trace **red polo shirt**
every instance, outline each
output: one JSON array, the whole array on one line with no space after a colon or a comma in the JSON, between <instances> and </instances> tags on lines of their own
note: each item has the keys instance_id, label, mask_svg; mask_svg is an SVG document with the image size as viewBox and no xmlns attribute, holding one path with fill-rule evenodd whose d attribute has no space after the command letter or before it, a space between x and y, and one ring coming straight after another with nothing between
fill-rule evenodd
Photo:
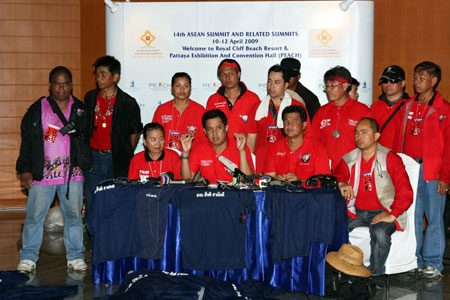
<instances>
[{"instance_id":1,"label":"red polo shirt","mask_svg":"<svg viewBox=\"0 0 450 300\"><path fill-rule=\"evenodd\" d=\"M193 100L189 100L189 104L181 115L178 110L173 106L174 99L159 106L154 114L152 122L156 122L160 124L164 127L165 135L165 147L173 147L180 151L182 151L180 140L181 135L188 133L194 136L193 146L194 146L207 140L203 130L202 121L202 117L205 111L204 107Z\"/></svg>"},{"instance_id":2,"label":"red polo shirt","mask_svg":"<svg viewBox=\"0 0 450 300\"><path fill-rule=\"evenodd\" d=\"M402 115L400 109L393 118L389 122L386 126L381 134L380 138L378 142L382 145L390 149L397 145L396 140L398 135L401 128ZM390 106L383 100L380 99L372 105L370 109L373 117L378 123L380 130L383 125L401 103L406 101L406 99L402 99L392 106Z\"/></svg>"},{"instance_id":3,"label":"red polo shirt","mask_svg":"<svg viewBox=\"0 0 450 300\"><path fill-rule=\"evenodd\" d=\"M132 158L130 165L128 177L131 180L140 179L155 178L159 177L161 173L170 172L174 173L174 179L180 179L181 164L179 155L174 151L169 149L165 149L158 160L152 160L151 158L145 150L138 153Z\"/></svg>"},{"instance_id":4,"label":"red polo shirt","mask_svg":"<svg viewBox=\"0 0 450 300\"><path fill-rule=\"evenodd\" d=\"M208 180L210 183L214 183L218 180L232 182L232 172L225 167L218 159L219 155L215 151L210 142L209 141L200 144L191 150L189 161L191 172L195 173L200 169L201 176ZM240 164L240 159L239 152L236 145L236 139L228 139L228 146L220 155L225 157L236 164L239 168ZM251 155L249 148L246 146L245 148L247 159L253 173L254 171Z\"/></svg>"},{"instance_id":5,"label":"red polo shirt","mask_svg":"<svg viewBox=\"0 0 450 300\"><path fill-rule=\"evenodd\" d=\"M112 120L114 109L115 102L117 97L117 95L110 99L103 99L99 91L97 96L95 112L94 113L94 123L92 135L90 142L91 148L99 150L111 150L111 134ZM97 106L99 110L97 112Z\"/></svg>"},{"instance_id":6,"label":"red polo shirt","mask_svg":"<svg viewBox=\"0 0 450 300\"><path fill-rule=\"evenodd\" d=\"M419 102L414 100L411 107L409 114L406 121L406 130L404 138L403 151L406 154L414 158L423 158L423 140L424 132L423 125L427 115L432 106L428 104L424 106L420 105ZM438 132L435 134L439 134Z\"/></svg>"},{"instance_id":7,"label":"red polo shirt","mask_svg":"<svg viewBox=\"0 0 450 300\"><path fill-rule=\"evenodd\" d=\"M320 144L316 142L311 138L305 137L300 148L293 152L292 152L287 143L287 137L273 144L268 147L267 155L265 161L264 173L274 172L281 175L284 175L288 173L294 173L299 180L305 180L313 175L320 174L330 174L329 160L325 148Z\"/></svg>"},{"instance_id":8,"label":"red polo shirt","mask_svg":"<svg viewBox=\"0 0 450 300\"><path fill-rule=\"evenodd\" d=\"M334 170L342 157L343 156L355 148L355 133L354 133L357 122L364 117L370 117L370 111L366 105L352 99L348 96L347 102L343 106L338 106L331 102L319 108L314 117L312 126L314 138L325 146L329 157L332 162L332 170ZM337 130L339 133L339 137L333 137L333 133Z\"/></svg>"},{"instance_id":9,"label":"red polo shirt","mask_svg":"<svg viewBox=\"0 0 450 300\"><path fill-rule=\"evenodd\" d=\"M240 82L239 85L241 89L241 94L234 104L231 109L227 100L224 95L225 89L222 85L216 93L209 97L206 108L206 112L213 109L218 109L224 112L227 117L229 127L228 136L231 138L233 138L234 133L242 133L246 134L246 124L249 118L251 110L254 106L260 103L259 97L254 93L248 90L244 83Z\"/></svg>"},{"instance_id":10,"label":"red polo shirt","mask_svg":"<svg viewBox=\"0 0 450 300\"><path fill-rule=\"evenodd\" d=\"M267 151L270 145L280 140L285 139L281 129L277 127L277 123L269 110L267 116L257 121L255 119L255 115L259 105L257 105L252 108L246 128L247 133L257 134L254 153L256 157L256 173L263 173L266 156ZM292 105L302 106L307 111L303 104L293 99L292 100ZM308 126L305 132L306 136L311 130L308 128L310 127L309 116L308 118ZM279 106L277 109L277 113L282 113L278 111Z\"/></svg>"}]
</instances>

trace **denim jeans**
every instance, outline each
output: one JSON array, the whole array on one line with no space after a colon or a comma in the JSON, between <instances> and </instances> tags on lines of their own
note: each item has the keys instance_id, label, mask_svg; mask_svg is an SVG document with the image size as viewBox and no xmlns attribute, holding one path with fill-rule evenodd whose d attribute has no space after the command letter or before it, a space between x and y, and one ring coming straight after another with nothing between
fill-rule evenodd
<instances>
[{"instance_id":1,"label":"denim jeans","mask_svg":"<svg viewBox=\"0 0 450 300\"><path fill-rule=\"evenodd\" d=\"M93 164L93 169L83 172L85 180L85 221L88 231L89 229L89 215L92 205L92 201L95 190L97 185L106 180L113 179L112 160L112 154L103 154L93 150L91 150L92 154Z\"/></svg>"},{"instance_id":2,"label":"denim jeans","mask_svg":"<svg viewBox=\"0 0 450 300\"><path fill-rule=\"evenodd\" d=\"M42 243L43 235L43 224L50 206L54 200L56 192L58 195L60 205L64 218L64 242L66 249L66 254L67 260L84 259L83 228L81 217L81 213L83 200L83 181L70 182L69 200L66 198L67 184L51 185L31 185L27 202L26 211L26 217L22 234L22 247L20 251L20 260L27 259L36 262L39 257L39 251Z\"/></svg>"},{"instance_id":3,"label":"denim jeans","mask_svg":"<svg viewBox=\"0 0 450 300\"><path fill-rule=\"evenodd\" d=\"M350 232L357 227L369 227L371 252L369 269L373 275L381 275L385 273L385 264L390 250L391 242L391 236L396 230L396 225L394 222L390 223L382 222L372 225L371 222L373 218L385 210L360 210L356 208L356 219L349 218L349 232Z\"/></svg>"},{"instance_id":4,"label":"denim jeans","mask_svg":"<svg viewBox=\"0 0 450 300\"><path fill-rule=\"evenodd\" d=\"M445 205L445 196L440 196L437 191L437 186L438 180L430 181L423 181L423 165L421 164L416 198L415 219L415 229L417 246L416 251L418 269L427 266L433 267L441 271L443 270L443 256L446 244L443 217ZM424 236L423 229L423 216L424 212L426 216L428 224Z\"/></svg>"}]
</instances>

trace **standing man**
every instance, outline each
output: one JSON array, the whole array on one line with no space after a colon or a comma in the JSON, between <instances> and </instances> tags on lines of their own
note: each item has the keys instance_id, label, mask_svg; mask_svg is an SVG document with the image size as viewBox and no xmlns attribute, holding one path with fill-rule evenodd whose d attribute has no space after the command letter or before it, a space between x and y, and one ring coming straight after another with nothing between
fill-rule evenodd
<instances>
[{"instance_id":1,"label":"standing man","mask_svg":"<svg viewBox=\"0 0 450 300\"><path fill-rule=\"evenodd\" d=\"M49 80L50 97L42 97L30 106L21 122L21 132L22 138L19 157L16 164L16 169L19 174L22 186L29 190L26 211L26 217L22 234L22 247L20 251L20 262L16 270L23 272L30 272L35 269L38 258L43 236L43 223L50 206L57 192L64 219L64 243L66 248L67 266L79 271L88 269L84 261L83 230L81 215L83 200L83 177L80 167L84 169L90 167L90 155L86 140L83 135L86 123L86 113L84 104L71 95L72 91L72 73L65 67L59 66L50 71Z\"/></svg>"},{"instance_id":2,"label":"standing man","mask_svg":"<svg viewBox=\"0 0 450 300\"><path fill-rule=\"evenodd\" d=\"M404 70L399 66L395 65L391 65L384 70L381 77L379 79L379 84L382 88L382 93L379 97L379 100L374 103L371 107L372 117L379 123L381 133L379 143L388 148L391 149L397 144L395 140L402 124L401 123L402 117L399 111L404 104L405 100L409 98L408 94L405 91L406 83Z\"/></svg>"},{"instance_id":3,"label":"standing man","mask_svg":"<svg viewBox=\"0 0 450 300\"><path fill-rule=\"evenodd\" d=\"M385 274L385 263L389 253L391 244L391 235L397 230L403 231L406 225L407 217L407 210L413 201L413 192L404 166L401 158L391 150L377 143L380 136L377 122L371 118L363 118L358 123L355 130L354 137L357 148L345 155L341 160L333 175L337 178L342 196L348 201L349 227L349 232L358 227L369 227L371 252L369 269L373 276Z\"/></svg>"},{"instance_id":4,"label":"standing man","mask_svg":"<svg viewBox=\"0 0 450 300\"><path fill-rule=\"evenodd\" d=\"M418 268L423 270L423 275L428 278L439 278L443 269L442 263L444 251L446 246L443 219L445 200L445 195L448 191L450 180L450 105L436 89L441 79L441 68L433 62L426 61L417 65L414 69L414 87L416 95L408 100L402 108L403 123L401 129L400 151L414 158L420 165L420 170L416 201L415 222L417 246L416 255L418 259ZM428 223L423 241L423 216L424 212Z\"/></svg>"},{"instance_id":5,"label":"standing man","mask_svg":"<svg viewBox=\"0 0 450 300\"><path fill-rule=\"evenodd\" d=\"M328 155L331 160L331 169L334 170L341 159L343 155L354 149L355 144L354 135L357 122L362 118L368 116L370 112L366 105L351 99L349 95L351 80L351 74L345 67L337 66L325 72L324 77L325 90L329 103L319 108L313 121L312 125L314 138L326 147Z\"/></svg>"},{"instance_id":6,"label":"standing man","mask_svg":"<svg viewBox=\"0 0 450 300\"><path fill-rule=\"evenodd\" d=\"M270 145L266 156L264 168L264 174L270 176L275 179L288 182L299 180L305 180L314 175L321 174L329 174L330 170L327 153L324 147L311 138L304 135L304 130L308 127L306 109L302 106L293 105L287 107L282 111L283 129L286 137L273 144Z\"/></svg>"},{"instance_id":7,"label":"standing man","mask_svg":"<svg viewBox=\"0 0 450 300\"><path fill-rule=\"evenodd\" d=\"M198 170L201 175L211 183L215 183L219 180L223 181L232 182L234 170L229 169L218 159L221 155L233 163L246 175L251 175L254 169L252 163L250 151L246 145L246 136L241 133L235 133L231 138L228 133L229 127L227 123L227 119L224 113L217 109L205 112L202 118L204 132L207 137L208 141L202 143L193 148L192 147L193 136L187 133L182 135L181 142L183 151L181 155L181 179L193 179Z\"/></svg>"},{"instance_id":8,"label":"standing man","mask_svg":"<svg viewBox=\"0 0 450 300\"><path fill-rule=\"evenodd\" d=\"M229 124L229 129L228 133L231 138L233 137L234 133L242 133L246 134L245 129L248 118L251 110L255 105L260 103L259 97L254 93L248 90L245 84L240 80L241 74L241 68L237 61L232 59L223 59L219 65L217 71L217 75L222 84L215 94L209 97L206 108L206 112L213 109L218 109L225 113Z\"/></svg>"},{"instance_id":9,"label":"standing man","mask_svg":"<svg viewBox=\"0 0 450 300\"><path fill-rule=\"evenodd\" d=\"M300 68L301 70L301 65L300 61L294 58L285 58L281 61L280 65L287 70L289 77L289 82L288 89L294 91L304 100L307 111L312 123L312 121L314 116L316 112L321 106L317 96L304 86L300 82L301 75Z\"/></svg>"},{"instance_id":10,"label":"standing man","mask_svg":"<svg viewBox=\"0 0 450 300\"><path fill-rule=\"evenodd\" d=\"M90 91L85 95L85 103L87 111L87 136L90 142L90 146L92 150L93 168L89 171L85 172L85 183L86 187L85 200L86 205L85 209L87 225L89 222L89 214L95 189L98 184L105 180L121 177L127 178L128 174L129 166L143 126L141 122L140 109L135 99L121 90L117 85L120 78L121 65L119 61L111 56L104 56L99 58L94 62L96 82L98 88Z\"/></svg>"},{"instance_id":11,"label":"standing man","mask_svg":"<svg viewBox=\"0 0 450 300\"><path fill-rule=\"evenodd\" d=\"M256 157L256 173L263 173L267 150L270 145L278 141L283 139L283 135L282 131L283 125L281 114L285 108L291 105L305 106L292 98L286 91L289 78L286 70L279 65L274 65L268 70L267 89L268 95L257 105L253 107L248 120L246 129L247 135L247 144ZM308 122L307 117L304 122Z\"/></svg>"}]
</instances>

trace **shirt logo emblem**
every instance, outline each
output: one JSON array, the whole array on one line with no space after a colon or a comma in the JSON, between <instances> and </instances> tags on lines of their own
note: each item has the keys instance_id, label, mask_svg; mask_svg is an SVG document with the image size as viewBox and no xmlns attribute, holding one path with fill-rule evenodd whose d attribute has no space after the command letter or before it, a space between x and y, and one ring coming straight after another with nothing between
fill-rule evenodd
<instances>
[{"instance_id":1,"label":"shirt logo emblem","mask_svg":"<svg viewBox=\"0 0 450 300\"><path fill-rule=\"evenodd\" d=\"M324 128L324 127L332 125L331 124L331 119L323 119L320 123L320 129Z\"/></svg>"},{"instance_id":2,"label":"shirt logo emblem","mask_svg":"<svg viewBox=\"0 0 450 300\"><path fill-rule=\"evenodd\" d=\"M350 119L348 119L348 122L350 126L356 126L358 122L358 121Z\"/></svg>"},{"instance_id":3,"label":"shirt logo emblem","mask_svg":"<svg viewBox=\"0 0 450 300\"><path fill-rule=\"evenodd\" d=\"M202 166L206 167L211 166L213 161L211 160L201 160L200 162L201 166Z\"/></svg>"},{"instance_id":4,"label":"shirt logo emblem","mask_svg":"<svg viewBox=\"0 0 450 300\"><path fill-rule=\"evenodd\" d=\"M279 156L285 156L285 153L283 152L277 152L276 155Z\"/></svg>"},{"instance_id":5,"label":"shirt logo emblem","mask_svg":"<svg viewBox=\"0 0 450 300\"><path fill-rule=\"evenodd\" d=\"M248 118L248 115L240 115L241 118L244 123L246 123Z\"/></svg>"},{"instance_id":6,"label":"shirt logo emblem","mask_svg":"<svg viewBox=\"0 0 450 300\"><path fill-rule=\"evenodd\" d=\"M162 118L162 123L167 123L173 120L171 119L173 118L172 115L162 115L161 120Z\"/></svg>"},{"instance_id":7,"label":"shirt logo emblem","mask_svg":"<svg viewBox=\"0 0 450 300\"><path fill-rule=\"evenodd\" d=\"M195 131L196 133L197 127L195 126L188 126L188 130L189 134L194 135Z\"/></svg>"},{"instance_id":8,"label":"shirt logo emblem","mask_svg":"<svg viewBox=\"0 0 450 300\"><path fill-rule=\"evenodd\" d=\"M311 154L307 153L307 154L302 155L304 156L300 156L302 162L304 163L308 163L311 157Z\"/></svg>"},{"instance_id":9,"label":"shirt logo emblem","mask_svg":"<svg viewBox=\"0 0 450 300\"><path fill-rule=\"evenodd\" d=\"M447 117L444 115L440 115L439 118L439 122L441 122Z\"/></svg>"}]
</instances>

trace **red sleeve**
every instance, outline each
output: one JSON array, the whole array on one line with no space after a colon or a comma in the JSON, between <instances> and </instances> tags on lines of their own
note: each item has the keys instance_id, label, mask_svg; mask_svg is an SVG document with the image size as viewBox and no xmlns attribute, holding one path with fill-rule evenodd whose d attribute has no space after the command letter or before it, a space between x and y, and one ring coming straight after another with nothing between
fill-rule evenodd
<instances>
[{"instance_id":1,"label":"red sleeve","mask_svg":"<svg viewBox=\"0 0 450 300\"><path fill-rule=\"evenodd\" d=\"M442 114L445 118L443 122L444 128L440 130L443 134L442 140L444 144L444 147L442 155L442 160L441 167L439 173L439 180L450 184L450 112L449 105L445 104L445 110L446 108L445 114Z\"/></svg>"},{"instance_id":2,"label":"red sleeve","mask_svg":"<svg viewBox=\"0 0 450 300\"><path fill-rule=\"evenodd\" d=\"M348 183L350 178L350 173L348 167L348 166L343 159L341 159L338 165L334 171L333 171L332 175L336 177L339 183L340 182Z\"/></svg>"},{"instance_id":3,"label":"red sleeve","mask_svg":"<svg viewBox=\"0 0 450 300\"><path fill-rule=\"evenodd\" d=\"M256 111L259 106L260 105L256 105L251 109L248 120L246 124L246 128L245 129L247 133L257 134L258 132L257 122L255 119Z\"/></svg>"},{"instance_id":4,"label":"red sleeve","mask_svg":"<svg viewBox=\"0 0 450 300\"><path fill-rule=\"evenodd\" d=\"M207 111L214 109L214 104L213 106L214 98L215 94L214 94L210 96L207 102L206 108L206 112Z\"/></svg>"},{"instance_id":5,"label":"red sleeve","mask_svg":"<svg viewBox=\"0 0 450 300\"><path fill-rule=\"evenodd\" d=\"M160 107L158 107L154 113L153 117L152 122L154 122L158 123L162 125L161 121L160 110L161 112Z\"/></svg>"},{"instance_id":6,"label":"red sleeve","mask_svg":"<svg viewBox=\"0 0 450 300\"><path fill-rule=\"evenodd\" d=\"M277 172L276 165L275 152L275 145L278 143L275 143L270 145L266 153L266 157L264 163L263 173Z\"/></svg>"},{"instance_id":7,"label":"red sleeve","mask_svg":"<svg viewBox=\"0 0 450 300\"><path fill-rule=\"evenodd\" d=\"M139 174L139 166L137 156L136 154L132 159L130 163L128 178L129 180L133 180L140 179Z\"/></svg>"},{"instance_id":8,"label":"red sleeve","mask_svg":"<svg viewBox=\"0 0 450 300\"><path fill-rule=\"evenodd\" d=\"M315 141L324 145L322 138L322 135L320 131L320 122L322 107L316 112L311 127L312 131L312 135L311 136Z\"/></svg>"},{"instance_id":9,"label":"red sleeve","mask_svg":"<svg viewBox=\"0 0 450 300\"><path fill-rule=\"evenodd\" d=\"M320 144L318 144L315 149L316 153L316 160L314 170L315 170L315 174L330 174L330 163L328 155L325 148Z\"/></svg>"},{"instance_id":10,"label":"red sleeve","mask_svg":"<svg viewBox=\"0 0 450 300\"><path fill-rule=\"evenodd\" d=\"M395 152L390 151L387 156L387 169L393 183L395 190L395 194L394 201L390 207L391 211L390 213L397 218L400 215L409 208L413 201L413 191L401 157L394 153Z\"/></svg>"}]
</instances>

